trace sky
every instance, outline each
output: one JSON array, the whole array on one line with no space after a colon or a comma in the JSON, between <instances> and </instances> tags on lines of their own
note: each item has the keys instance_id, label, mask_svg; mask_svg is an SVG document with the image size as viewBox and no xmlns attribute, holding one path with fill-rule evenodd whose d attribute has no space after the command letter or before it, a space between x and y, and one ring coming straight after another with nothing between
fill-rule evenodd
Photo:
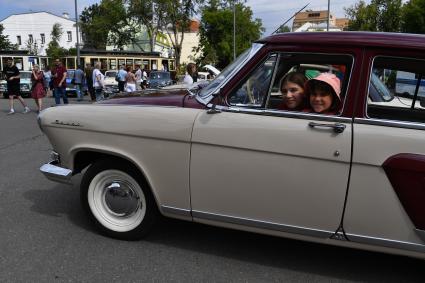
<instances>
[{"instance_id":1,"label":"sky","mask_svg":"<svg viewBox=\"0 0 425 283\"><path fill-rule=\"evenodd\" d=\"M263 25L266 29L264 35L268 35L278 28L284 22L305 5L309 3L307 9L318 10L327 10L328 0L302 0L298 1L280 0L247 0L246 5L250 6L253 11L254 17L262 20ZM0 0L0 21L12 14L41 11L45 11L60 15L64 12L68 12L71 18L75 18L75 13L74 0ZM345 17L344 7L348 7L359 1L357 0L330 0L331 6L331 13L338 17ZM78 11L79 13L85 8L95 3L99 3L101 0L77 0Z\"/></svg>"}]
</instances>

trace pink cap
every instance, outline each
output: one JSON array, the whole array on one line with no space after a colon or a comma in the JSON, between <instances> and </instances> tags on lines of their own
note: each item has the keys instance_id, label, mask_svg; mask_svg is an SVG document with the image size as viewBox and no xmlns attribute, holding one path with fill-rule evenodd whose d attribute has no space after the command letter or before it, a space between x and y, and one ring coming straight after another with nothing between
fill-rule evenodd
<instances>
[{"instance_id":1,"label":"pink cap","mask_svg":"<svg viewBox=\"0 0 425 283\"><path fill-rule=\"evenodd\" d=\"M334 75L335 74L329 73L321 73L316 77L310 80L316 80L324 82L331 86L340 101L340 99L341 87L339 78Z\"/></svg>"}]
</instances>

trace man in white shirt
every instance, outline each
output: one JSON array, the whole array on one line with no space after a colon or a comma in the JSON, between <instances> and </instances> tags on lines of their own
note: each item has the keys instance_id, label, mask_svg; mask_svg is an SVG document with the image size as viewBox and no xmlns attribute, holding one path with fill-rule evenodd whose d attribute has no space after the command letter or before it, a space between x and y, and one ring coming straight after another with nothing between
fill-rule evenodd
<instances>
[{"instance_id":1,"label":"man in white shirt","mask_svg":"<svg viewBox=\"0 0 425 283\"><path fill-rule=\"evenodd\" d=\"M135 66L136 70L135 72L136 82L136 89L138 89L139 90L142 86L142 72L139 65L137 65Z\"/></svg>"},{"instance_id":2,"label":"man in white shirt","mask_svg":"<svg viewBox=\"0 0 425 283\"><path fill-rule=\"evenodd\" d=\"M104 99L103 93L104 83L104 75L100 72L101 64L100 62L96 62L95 64L95 68L93 71L93 84L95 91L96 101L100 101L100 100Z\"/></svg>"}]
</instances>

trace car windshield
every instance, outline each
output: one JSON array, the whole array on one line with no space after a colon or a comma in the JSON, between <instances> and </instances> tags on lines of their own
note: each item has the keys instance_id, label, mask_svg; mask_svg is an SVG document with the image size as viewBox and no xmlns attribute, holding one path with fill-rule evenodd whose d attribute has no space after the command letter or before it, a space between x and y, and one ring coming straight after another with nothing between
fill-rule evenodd
<instances>
[{"instance_id":1,"label":"car windshield","mask_svg":"<svg viewBox=\"0 0 425 283\"><path fill-rule=\"evenodd\" d=\"M74 76L74 70L69 70L68 68L67 72L67 76L65 77L69 78L73 78Z\"/></svg>"},{"instance_id":2,"label":"car windshield","mask_svg":"<svg viewBox=\"0 0 425 283\"><path fill-rule=\"evenodd\" d=\"M169 79L170 77L170 73L166 72L151 72L150 77L152 79Z\"/></svg>"},{"instance_id":3,"label":"car windshield","mask_svg":"<svg viewBox=\"0 0 425 283\"><path fill-rule=\"evenodd\" d=\"M245 62L254 56L263 45L264 44L254 43L250 49L248 49L244 52L234 61L223 70L211 83L200 91L198 95L201 97L205 97L209 95L217 89L221 84L224 81L231 75L235 72L239 70Z\"/></svg>"},{"instance_id":4,"label":"car windshield","mask_svg":"<svg viewBox=\"0 0 425 283\"><path fill-rule=\"evenodd\" d=\"M115 78L117 73L116 71L107 71L105 74L105 76L111 78Z\"/></svg>"},{"instance_id":5,"label":"car windshield","mask_svg":"<svg viewBox=\"0 0 425 283\"><path fill-rule=\"evenodd\" d=\"M31 79L31 74L33 73L29 72L20 72L20 79Z\"/></svg>"}]
</instances>

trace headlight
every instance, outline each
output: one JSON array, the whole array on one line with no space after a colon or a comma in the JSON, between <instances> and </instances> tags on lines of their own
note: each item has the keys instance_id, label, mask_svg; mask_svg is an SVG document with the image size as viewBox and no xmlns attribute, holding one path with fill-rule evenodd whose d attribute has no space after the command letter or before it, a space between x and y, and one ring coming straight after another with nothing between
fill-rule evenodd
<instances>
[{"instance_id":1,"label":"headlight","mask_svg":"<svg viewBox=\"0 0 425 283\"><path fill-rule=\"evenodd\" d=\"M3 84L1 84L0 87L0 91L4 91L2 92L7 91L7 85Z\"/></svg>"},{"instance_id":2,"label":"headlight","mask_svg":"<svg viewBox=\"0 0 425 283\"><path fill-rule=\"evenodd\" d=\"M21 85L20 90L25 91L30 90L30 89L29 85L25 84L23 85Z\"/></svg>"}]
</instances>

